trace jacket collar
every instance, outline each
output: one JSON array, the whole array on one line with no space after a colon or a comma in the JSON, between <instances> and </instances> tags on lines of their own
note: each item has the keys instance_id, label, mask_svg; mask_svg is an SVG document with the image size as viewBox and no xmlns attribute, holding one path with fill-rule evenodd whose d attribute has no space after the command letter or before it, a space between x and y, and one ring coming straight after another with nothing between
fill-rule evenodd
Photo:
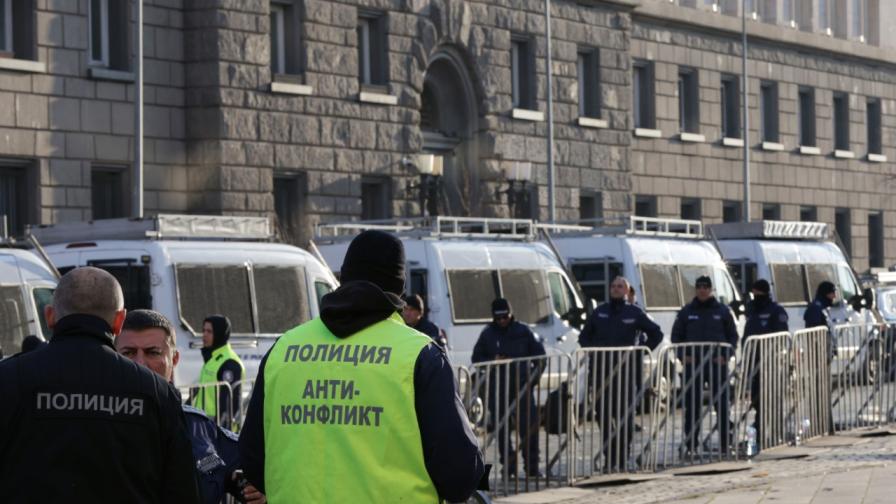
<instances>
[{"instance_id":1,"label":"jacket collar","mask_svg":"<svg viewBox=\"0 0 896 504\"><path fill-rule=\"evenodd\" d=\"M96 316L81 314L72 314L58 320L53 329L53 337L50 343L52 343L78 337L94 339L100 343L114 348L114 336L111 328L106 321Z\"/></svg>"}]
</instances>

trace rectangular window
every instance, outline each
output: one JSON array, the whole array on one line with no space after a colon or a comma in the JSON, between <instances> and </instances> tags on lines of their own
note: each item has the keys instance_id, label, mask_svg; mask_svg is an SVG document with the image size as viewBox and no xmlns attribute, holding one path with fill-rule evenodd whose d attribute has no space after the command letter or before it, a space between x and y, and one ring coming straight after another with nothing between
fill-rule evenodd
<instances>
[{"instance_id":1,"label":"rectangular window","mask_svg":"<svg viewBox=\"0 0 896 504\"><path fill-rule=\"evenodd\" d=\"M775 299L779 304L787 305L804 304L808 302L808 292L806 272L802 264L783 264L771 264L772 278L775 294Z\"/></svg>"},{"instance_id":2,"label":"rectangular window","mask_svg":"<svg viewBox=\"0 0 896 504\"><path fill-rule=\"evenodd\" d=\"M92 219L100 219L119 218L128 216L126 205L128 190L126 183L126 168L116 167L93 167L91 174Z\"/></svg>"},{"instance_id":3,"label":"rectangular window","mask_svg":"<svg viewBox=\"0 0 896 504\"><path fill-rule=\"evenodd\" d=\"M694 198L682 198L680 206L680 214L682 219L695 220L701 220L702 213L701 210L701 203L700 199Z\"/></svg>"},{"instance_id":4,"label":"rectangular window","mask_svg":"<svg viewBox=\"0 0 896 504\"><path fill-rule=\"evenodd\" d=\"M291 266L257 265L252 266L252 274L255 287L257 322L257 332L261 334L278 336L310 319L310 309L308 300L305 270L301 267ZM283 309L284 305L291 308Z\"/></svg>"},{"instance_id":5,"label":"rectangular window","mask_svg":"<svg viewBox=\"0 0 896 504\"><path fill-rule=\"evenodd\" d=\"M119 283L122 289L124 300L124 307L129 311L140 309L153 309L151 289L150 269L148 265L139 262L134 257L125 259L88 260L87 265L96 267L104 270L111 274Z\"/></svg>"},{"instance_id":6,"label":"rectangular window","mask_svg":"<svg viewBox=\"0 0 896 504\"><path fill-rule=\"evenodd\" d=\"M91 0L89 6L90 59L90 63L99 66L108 66L109 58L109 41L108 37L109 33L109 0Z\"/></svg>"},{"instance_id":7,"label":"rectangular window","mask_svg":"<svg viewBox=\"0 0 896 504\"><path fill-rule=\"evenodd\" d=\"M867 143L868 153L875 154L882 154L882 114L881 103L879 99L873 98L867 100Z\"/></svg>"},{"instance_id":8,"label":"rectangular window","mask_svg":"<svg viewBox=\"0 0 896 504\"><path fill-rule=\"evenodd\" d=\"M844 248L847 255L852 255L851 240L851 211L847 208L839 208L835 210L835 230Z\"/></svg>"},{"instance_id":9,"label":"rectangular window","mask_svg":"<svg viewBox=\"0 0 896 504\"><path fill-rule=\"evenodd\" d=\"M817 222L817 207L813 206L800 206L800 221L805 222Z\"/></svg>"},{"instance_id":10,"label":"rectangular window","mask_svg":"<svg viewBox=\"0 0 896 504\"><path fill-rule=\"evenodd\" d=\"M586 220L599 219L603 217L603 209L602 194L598 192L583 190L580 193L580 203L579 207L580 211L580 220Z\"/></svg>"},{"instance_id":11,"label":"rectangular window","mask_svg":"<svg viewBox=\"0 0 896 504\"><path fill-rule=\"evenodd\" d=\"M848 2L851 0L829 0L830 4L830 18L829 25L834 36L845 39L848 38L848 31L849 27L848 20Z\"/></svg>"},{"instance_id":12,"label":"rectangular window","mask_svg":"<svg viewBox=\"0 0 896 504\"><path fill-rule=\"evenodd\" d=\"M497 270L448 270L447 274L449 293L452 309L453 318L455 322L486 322L492 320L491 307L491 302L500 295L500 287Z\"/></svg>"},{"instance_id":13,"label":"rectangular window","mask_svg":"<svg viewBox=\"0 0 896 504\"><path fill-rule=\"evenodd\" d=\"M874 268L879 268L884 267L884 226L883 215L880 211L873 213L869 213L868 217L869 249L868 253L869 261L869 267Z\"/></svg>"},{"instance_id":14,"label":"rectangular window","mask_svg":"<svg viewBox=\"0 0 896 504\"><path fill-rule=\"evenodd\" d=\"M695 133L699 132L699 96L698 79L697 70L690 68L679 68L678 77L679 111L680 131L685 132Z\"/></svg>"},{"instance_id":15,"label":"rectangular window","mask_svg":"<svg viewBox=\"0 0 896 504\"><path fill-rule=\"evenodd\" d=\"M272 76L285 74L294 75L301 74L303 70L303 53L301 41L301 28L300 7L296 5L297 0L278 0L271 3L270 26L271 66Z\"/></svg>"},{"instance_id":16,"label":"rectangular window","mask_svg":"<svg viewBox=\"0 0 896 504\"><path fill-rule=\"evenodd\" d=\"M849 101L848 95L844 93L835 93L833 97L833 113L834 139L835 149L847 151L850 150Z\"/></svg>"},{"instance_id":17,"label":"rectangular window","mask_svg":"<svg viewBox=\"0 0 896 504\"><path fill-rule=\"evenodd\" d=\"M595 300L599 303L603 303L609 301L609 285L615 277L623 274L623 264L614 262L575 262L571 264L571 270L574 277L587 297Z\"/></svg>"},{"instance_id":18,"label":"rectangular window","mask_svg":"<svg viewBox=\"0 0 896 504\"><path fill-rule=\"evenodd\" d=\"M12 8L12 0L0 0L0 53L13 53L13 31Z\"/></svg>"},{"instance_id":19,"label":"rectangular window","mask_svg":"<svg viewBox=\"0 0 896 504\"><path fill-rule=\"evenodd\" d=\"M761 102L760 107L762 131L762 140L766 142L773 142L777 143L779 139L778 104L778 88L776 82L764 81L761 83L760 98Z\"/></svg>"},{"instance_id":20,"label":"rectangular window","mask_svg":"<svg viewBox=\"0 0 896 504\"><path fill-rule=\"evenodd\" d=\"M729 75L723 75L721 81L721 103L722 125L721 123L723 137L732 138L741 138L740 99L739 80L737 76Z\"/></svg>"},{"instance_id":21,"label":"rectangular window","mask_svg":"<svg viewBox=\"0 0 896 504\"><path fill-rule=\"evenodd\" d=\"M753 284L757 279L757 264L744 261L730 261L728 264L728 270L739 292L743 294L750 292Z\"/></svg>"},{"instance_id":22,"label":"rectangular window","mask_svg":"<svg viewBox=\"0 0 896 504\"><path fill-rule=\"evenodd\" d=\"M246 266L238 265L175 264L175 277L178 294L180 317L194 335L201 335L203 320L210 314L219 313L226 314L231 322L233 335L245 335L254 334L253 314L248 270Z\"/></svg>"},{"instance_id":23,"label":"rectangular window","mask_svg":"<svg viewBox=\"0 0 896 504\"><path fill-rule=\"evenodd\" d=\"M653 62L638 60L633 64L633 106L634 124L636 128L644 128L651 129L655 128L655 102Z\"/></svg>"},{"instance_id":24,"label":"rectangular window","mask_svg":"<svg viewBox=\"0 0 896 504\"><path fill-rule=\"evenodd\" d=\"M386 178L377 178L371 177L362 180L361 188L362 220L368 220L387 219L391 217L391 200L390 181Z\"/></svg>"},{"instance_id":25,"label":"rectangular window","mask_svg":"<svg viewBox=\"0 0 896 504\"><path fill-rule=\"evenodd\" d=\"M359 80L362 85L375 85L384 86L388 82L386 18L382 13L363 12L358 21L357 33L359 52Z\"/></svg>"},{"instance_id":26,"label":"rectangular window","mask_svg":"<svg viewBox=\"0 0 896 504\"><path fill-rule=\"evenodd\" d=\"M835 266L832 264L822 264L816 263L814 264L805 264L806 275L810 296L812 296L820 283L824 281L828 281L838 284Z\"/></svg>"},{"instance_id":27,"label":"rectangular window","mask_svg":"<svg viewBox=\"0 0 896 504\"><path fill-rule=\"evenodd\" d=\"M814 89L807 87L800 87L798 92L799 108L800 146L816 146L816 129Z\"/></svg>"},{"instance_id":28,"label":"rectangular window","mask_svg":"<svg viewBox=\"0 0 896 504\"><path fill-rule=\"evenodd\" d=\"M0 220L6 217L7 231L10 236L18 236L24 232L27 219L26 169L17 165L9 166L0 164Z\"/></svg>"},{"instance_id":29,"label":"rectangular window","mask_svg":"<svg viewBox=\"0 0 896 504\"><path fill-rule=\"evenodd\" d=\"M270 42L271 66L272 74L284 74L286 69L285 56L286 47L285 38L285 9L282 4L272 3L270 9Z\"/></svg>"},{"instance_id":30,"label":"rectangular window","mask_svg":"<svg viewBox=\"0 0 896 504\"><path fill-rule=\"evenodd\" d=\"M675 265L663 264L642 264L640 266L641 274L642 291L645 307L653 309L678 309L682 306L681 293L679 282L679 274Z\"/></svg>"},{"instance_id":31,"label":"rectangular window","mask_svg":"<svg viewBox=\"0 0 896 504\"><path fill-rule=\"evenodd\" d=\"M740 222L742 219L741 215L742 203L735 201L724 201L722 209L722 219L724 223L735 222Z\"/></svg>"},{"instance_id":32,"label":"rectangular window","mask_svg":"<svg viewBox=\"0 0 896 504\"><path fill-rule=\"evenodd\" d=\"M781 208L779 204L765 203L762 207L762 220L780 220L781 212Z\"/></svg>"},{"instance_id":33,"label":"rectangular window","mask_svg":"<svg viewBox=\"0 0 896 504\"><path fill-rule=\"evenodd\" d=\"M298 243L301 237L301 227L303 220L305 205L305 198L307 183L304 174L292 174L288 175L274 176L273 184L274 207L281 239L288 243Z\"/></svg>"},{"instance_id":34,"label":"rectangular window","mask_svg":"<svg viewBox=\"0 0 896 504\"><path fill-rule=\"evenodd\" d=\"M517 108L535 110L537 106L535 90L535 57L533 43L529 37L516 35L512 37L511 48L511 56L512 100L513 108Z\"/></svg>"},{"instance_id":35,"label":"rectangular window","mask_svg":"<svg viewBox=\"0 0 896 504\"><path fill-rule=\"evenodd\" d=\"M130 66L130 49L131 45L130 34L130 2L103 0L90 0L88 9L89 57L90 66L105 67L117 70L128 70Z\"/></svg>"},{"instance_id":36,"label":"rectangular window","mask_svg":"<svg viewBox=\"0 0 896 504\"><path fill-rule=\"evenodd\" d=\"M825 33L829 33L831 28L830 19L830 2L833 0L818 0L817 22L818 31Z\"/></svg>"},{"instance_id":37,"label":"rectangular window","mask_svg":"<svg viewBox=\"0 0 896 504\"><path fill-rule=\"evenodd\" d=\"M852 24L852 39L865 41L865 4L867 0L852 0L852 10L851 14Z\"/></svg>"},{"instance_id":38,"label":"rectangular window","mask_svg":"<svg viewBox=\"0 0 896 504\"><path fill-rule=\"evenodd\" d=\"M584 117L599 118L601 114L600 105L600 72L599 53L597 49L589 49L587 50L581 50L578 54L577 66L579 94L579 116Z\"/></svg>"},{"instance_id":39,"label":"rectangular window","mask_svg":"<svg viewBox=\"0 0 896 504\"><path fill-rule=\"evenodd\" d=\"M657 217L658 214L657 209L657 196L641 195L636 195L635 200L635 215L642 217Z\"/></svg>"},{"instance_id":40,"label":"rectangular window","mask_svg":"<svg viewBox=\"0 0 896 504\"><path fill-rule=\"evenodd\" d=\"M6 353L15 354L21 347L22 340L30 334L29 323L30 321L22 288L18 285L2 285L0 289L0 344Z\"/></svg>"},{"instance_id":41,"label":"rectangular window","mask_svg":"<svg viewBox=\"0 0 896 504\"><path fill-rule=\"evenodd\" d=\"M510 303L514 310L514 316L523 323L534 324L544 323L551 313L552 308L549 290L545 273L538 270L500 270L499 275L502 294Z\"/></svg>"},{"instance_id":42,"label":"rectangular window","mask_svg":"<svg viewBox=\"0 0 896 504\"><path fill-rule=\"evenodd\" d=\"M796 19L796 14L794 8L794 0L782 0L782 17L781 21L788 24Z\"/></svg>"}]
</instances>

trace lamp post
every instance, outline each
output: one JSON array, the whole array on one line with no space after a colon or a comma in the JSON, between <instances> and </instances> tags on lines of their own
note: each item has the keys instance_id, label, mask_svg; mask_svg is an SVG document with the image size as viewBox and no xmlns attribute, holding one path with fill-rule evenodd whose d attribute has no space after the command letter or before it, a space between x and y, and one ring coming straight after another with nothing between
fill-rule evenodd
<instances>
[{"instance_id":1,"label":"lamp post","mask_svg":"<svg viewBox=\"0 0 896 504\"><path fill-rule=\"evenodd\" d=\"M742 24L742 76L743 124L743 222L751 222L751 201L750 178L750 154L749 150L750 142L750 133L748 87L748 55L747 57L748 47L746 17L746 0L742 0L741 18Z\"/></svg>"},{"instance_id":2,"label":"lamp post","mask_svg":"<svg viewBox=\"0 0 896 504\"><path fill-rule=\"evenodd\" d=\"M136 13L135 72L134 117L135 121L134 140L134 164L131 171L132 175L131 215L132 219L142 219L144 214L143 188L144 184L143 175L143 46L143 0L136 0Z\"/></svg>"},{"instance_id":3,"label":"lamp post","mask_svg":"<svg viewBox=\"0 0 896 504\"><path fill-rule=\"evenodd\" d=\"M511 169L505 171L505 176L507 184L507 188L501 189L500 187L495 190L496 199L501 200L503 194L506 198L511 217L514 218L520 217L520 209L526 209L530 208L530 184L532 173L532 165L528 162L515 162Z\"/></svg>"},{"instance_id":4,"label":"lamp post","mask_svg":"<svg viewBox=\"0 0 896 504\"><path fill-rule=\"evenodd\" d=\"M409 160L406 162L415 167L419 174L419 182L415 183L408 183L407 188L408 192L417 191L422 216L439 216L439 200L442 186L443 164L443 157L431 154L420 154L413 160Z\"/></svg>"}]
</instances>

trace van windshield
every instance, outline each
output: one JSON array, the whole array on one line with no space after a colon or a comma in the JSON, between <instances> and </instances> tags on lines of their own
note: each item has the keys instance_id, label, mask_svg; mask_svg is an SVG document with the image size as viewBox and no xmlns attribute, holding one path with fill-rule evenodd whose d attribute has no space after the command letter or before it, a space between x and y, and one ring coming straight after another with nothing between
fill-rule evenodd
<instances>
[{"instance_id":1,"label":"van windshield","mask_svg":"<svg viewBox=\"0 0 896 504\"><path fill-rule=\"evenodd\" d=\"M532 324L542 323L550 316L552 309L550 292L545 273L539 270L448 270L447 274L453 317L455 323L480 323L492 321L491 304L495 298L504 297L510 302L515 318L522 322Z\"/></svg>"},{"instance_id":2,"label":"van windshield","mask_svg":"<svg viewBox=\"0 0 896 504\"><path fill-rule=\"evenodd\" d=\"M714 295L721 304L729 304L734 300L738 299L733 282L727 270L723 268L710 265L680 265L658 264L640 264L641 273L642 291L645 308L657 310L667 310L680 308L694 297L694 286L699 276L708 276L713 280Z\"/></svg>"},{"instance_id":3,"label":"van windshield","mask_svg":"<svg viewBox=\"0 0 896 504\"><path fill-rule=\"evenodd\" d=\"M252 270L257 304L258 326L258 332L262 334L281 334L309 320L310 314L304 269L292 266L277 266L255 265Z\"/></svg>"},{"instance_id":4,"label":"van windshield","mask_svg":"<svg viewBox=\"0 0 896 504\"><path fill-rule=\"evenodd\" d=\"M45 315L45 307L52 303L54 289L48 288L35 288L32 293L37 311L37 315L39 320L42 333L45 339L49 339L51 335L51 332L48 326Z\"/></svg>"},{"instance_id":5,"label":"van windshield","mask_svg":"<svg viewBox=\"0 0 896 504\"><path fill-rule=\"evenodd\" d=\"M29 335L28 318L21 286L17 285L0 286L0 345L5 355L11 355L20 351L22 340Z\"/></svg>"}]
</instances>

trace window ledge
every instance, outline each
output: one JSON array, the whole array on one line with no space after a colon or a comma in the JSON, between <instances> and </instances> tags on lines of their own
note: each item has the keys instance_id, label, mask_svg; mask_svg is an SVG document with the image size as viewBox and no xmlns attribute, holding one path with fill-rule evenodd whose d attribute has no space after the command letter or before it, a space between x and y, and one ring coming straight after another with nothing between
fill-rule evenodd
<instances>
[{"instance_id":1,"label":"window ledge","mask_svg":"<svg viewBox=\"0 0 896 504\"><path fill-rule=\"evenodd\" d=\"M9 58L0 58L0 69L36 73L46 73L47 69L46 63L37 61Z\"/></svg>"},{"instance_id":2,"label":"window ledge","mask_svg":"<svg viewBox=\"0 0 896 504\"><path fill-rule=\"evenodd\" d=\"M887 162L887 156L882 154L868 153L867 158L869 162L879 163L883 163Z\"/></svg>"},{"instance_id":3,"label":"window ledge","mask_svg":"<svg viewBox=\"0 0 896 504\"><path fill-rule=\"evenodd\" d=\"M724 137L722 140L722 145L726 147L744 147L744 140L741 138L728 137Z\"/></svg>"},{"instance_id":4,"label":"window ledge","mask_svg":"<svg viewBox=\"0 0 896 504\"><path fill-rule=\"evenodd\" d=\"M809 146L801 145L799 148L799 153L803 155L820 155L821 151L819 147L815 146Z\"/></svg>"},{"instance_id":5,"label":"window ledge","mask_svg":"<svg viewBox=\"0 0 896 504\"><path fill-rule=\"evenodd\" d=\"M839 150L834 150L833 154L834 158L843 159L854 159L855 157L854 152L847 150L841 150L837 149Z\"/></svg>"},{"instance_id":6,"label":"window ledge","mask_svg":"<svg viewBox=\"0 0 896 504\"><path fill-rule=\"evenodd\" d=\"M382 93L364 91L360 91L358 98L359 102L386 105L398 105L398 97L394 95Z\"/></svg>"},{"instance_id":7,"label":"window ledge","mask_svg":"<svg viewBox=\"0 0 896 504\"><path fill-rule=\"evenodd\" d=\"M779 152L784 150L783 144L776 142L770 142L764 141L761 145L762 150Z\"/></svg>"},{"instance_id":8,"label":"window ledge","mask_svg":"<svg viewBox=\"0 0 896 504\"><path fill-rule=\"evenodd\" d=\"M270 83L269 92L279 94L301 95L305 96L313 94L313 89L310 85L282 82L275 82Z\"/></svg>"},{"instance_id":9,"label":"window ledge","mask_svg":"<svg viewBox=\"0 0 896 504\"><path fill-rule=\"evenodd\" d=\"M656 129L642 128L635 128L634 133L635 137L654 138L661 138L662 134L661 130Z\"/></svg>"},{"instance_id":10,"label":"window ledge","mask_svg":"<svg viewBox=\"0 0 896 504\"><path fill-rule=\"evenodd\" d=\"M681 142L690 143L704 143L706 140L705 135L696 133L684 132L680 132L679 138Z\"/></svg>"},{"instance_id":11,"label":"window ledge","mask_svg":"<svg viewBox=\"0 0 896 504\"><path fill-rule=\"evenodd\" d=\"M544 122L545 118L543 112L535 110L524 109L518 108L514 108L511 113L513 119L517 119L536 122Z\"/></svg>"},{"instance_id":12,"label":"window ledge","mask_svg":"<svg viewBox=\"0 0 896 504\"><path fill-rule=\"evenodd\" d=\"M95 67L90 67L88 70L88 75L91 79L133 83L135 80L135 75L133 72L117 70L107 68Z\"/></svg>"},{"instance_id":13,"label":"window ledge","mask_svg":"<svg viewBox=\"0 0 896 504\"><path fill-rule=\"evenodd\" d=\"M598 129L608 128L609 125L607 120L603 119L587 117L579 117L577 121L578 125L581 127L593 128Z\"/></svg>"}]
</instances>

